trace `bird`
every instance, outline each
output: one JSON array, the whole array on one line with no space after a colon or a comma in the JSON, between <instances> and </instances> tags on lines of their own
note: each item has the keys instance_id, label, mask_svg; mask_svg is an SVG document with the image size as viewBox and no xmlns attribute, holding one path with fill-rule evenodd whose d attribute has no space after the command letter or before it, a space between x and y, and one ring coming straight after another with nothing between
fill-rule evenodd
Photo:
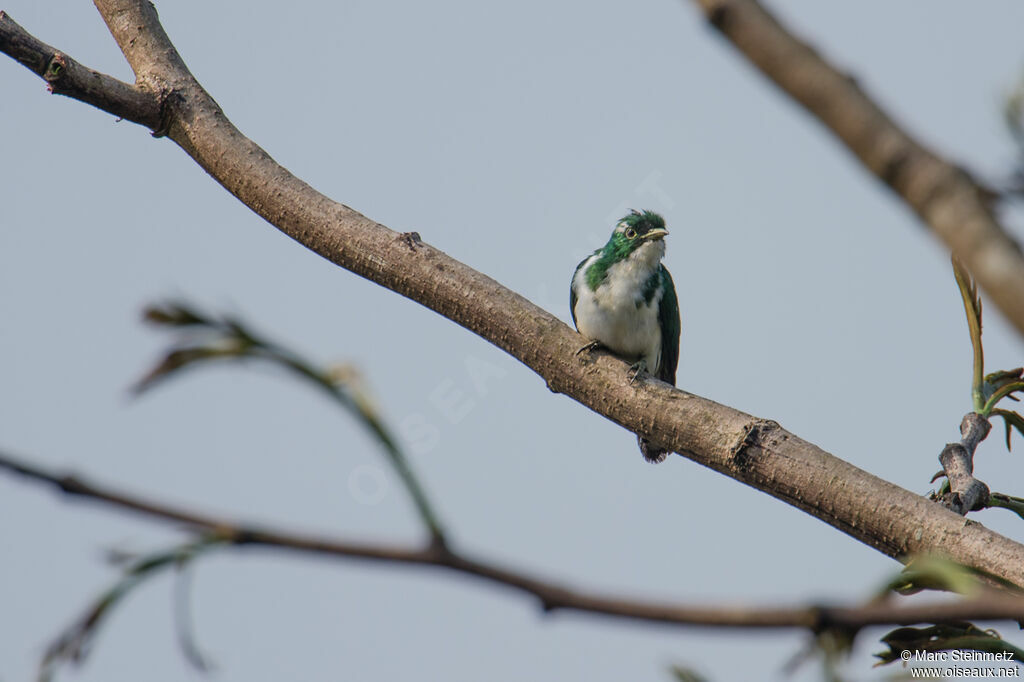
<instances>
[{"instance_id":1,"label":"bird","mask_svg":"<svg viewBox=\"0 0 1024 682\"><path fill-rule=\"evenodd\" d=\"M681 328L678 300L671 274L661 262L665 254L665 237L668 233L663 216L651 211L630 210L616 225L607 243L579 263L571 280L570 309L576 330L589 340L576 354L602 347L628 361L633 361L631 383L644 372L665 382L675 386ZM669 452L638 435L638 444L645 460L652 463L662 462Z\"/></svg>"}]
</instances>

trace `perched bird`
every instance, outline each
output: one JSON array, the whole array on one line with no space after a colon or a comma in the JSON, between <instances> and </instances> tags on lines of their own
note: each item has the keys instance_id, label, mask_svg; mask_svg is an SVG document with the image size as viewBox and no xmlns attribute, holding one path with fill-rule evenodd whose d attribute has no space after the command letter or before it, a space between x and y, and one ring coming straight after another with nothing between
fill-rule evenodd
<instances>
[{"instance_id":1,"label":"perched bird","mask_svg":"<svg viewBox=\"0 0 1024 682\"><path fill-rule=\"evenodd\" d=\"M578 332L592 341L578 352L604 347L624 359L634 361L632 382L644 371L674 386L679 354L680 322L677 298L672 278L661 261L665 253L664 237L668 234L664 219L654 212L631 210L616 226L605 246L597 250L577 266L571 283L570 310ZM638 442L644 458L650 462L662 462L668 453L638 435Z\"/></svg>"}]
</instances>

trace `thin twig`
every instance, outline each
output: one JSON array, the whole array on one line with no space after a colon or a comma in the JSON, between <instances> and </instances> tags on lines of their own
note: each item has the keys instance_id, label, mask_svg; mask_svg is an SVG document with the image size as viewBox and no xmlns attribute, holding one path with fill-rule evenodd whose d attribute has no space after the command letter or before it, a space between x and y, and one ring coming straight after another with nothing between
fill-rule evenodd
<instances>
[{"instance_id":1,"label":"thin twig","mask_svg":"<svg viewBox=\"0 0 1024 682\"><path fill-rule=\"evenodd\" d=\"M430 546L417 548L359 542L279 531L238 523L164 505L83 481L75 476L59 475L0 451L0 468L50 485L68 494L84 497L166 521L182 523L201 535L204 546L259 546L343 558L441 568L471 576L536 597L545 611L571 610L613 617L670 624L733 628L793 628L819 631L829 629L854 630L873 625L956 622L964 620L1024 620L1024 596L990 592L955 602L898 606L886 601L859 606L756 607L679 605L663 600L650 601L595 594L558 584L494 562L476 559L447 547Z\"/></svg>"},{"instance_id":2,"label":"thin twig","mask_svg":"<svg viewBox=\"0 0 1024 682\"><path fill-rule=\"evenodd\" d=\"M372 432L386 455L388 461L410 496L418 513L434 543L444 545L445 539L439 517L394 435L373 407L356 381L343 379L337 371L319 368L296 351L262 337L241 321L232 317L205 313L183 301L169 301L162 304L150 306L144 311L144 320L180 333L163 359L134 386L133 392L139 395L189 367L214 361L257 359L282 367L313 385Z\"/></svg>"}]
</instances>

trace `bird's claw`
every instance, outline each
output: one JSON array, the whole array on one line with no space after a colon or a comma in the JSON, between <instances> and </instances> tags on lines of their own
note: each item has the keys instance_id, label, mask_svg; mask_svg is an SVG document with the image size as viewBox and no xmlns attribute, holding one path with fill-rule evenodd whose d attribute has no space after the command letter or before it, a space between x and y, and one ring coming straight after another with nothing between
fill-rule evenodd
<instances>
[{"instance_id":1,"label":"bird's claw","mask_svg":"<svg viewBox=\"0 0 1024 682\"><path fill-rule=\"evenodd\" d=\"M646 362L644 360L640 360L629 367L630 378L629 383L634 384L641 375L647 372Z\"/></svg>"},{"instance_id":2,"label":"bird's claw","mask_svg":"<svg viewBox=\"0 0 1024 682\"><path fill-rule=\"evenodd\" d=\"M591 341L580 348L576 351L574 355L577 356L581 355L582 353L589 352L601 346L600 342L596 341Z\"/></svg>"},{"instance_id":3,"label":"bird's claw","mask_svg":"<svg viewBox=\"0 0 1024 682\"><path fill-rule=\"evenodd\" d=\"M414 251L423 243L418 232L412 231L414 232L407 232L399 234L396 238L396 240L400 241L411 250Z\"/></svg>"}]
</instances>

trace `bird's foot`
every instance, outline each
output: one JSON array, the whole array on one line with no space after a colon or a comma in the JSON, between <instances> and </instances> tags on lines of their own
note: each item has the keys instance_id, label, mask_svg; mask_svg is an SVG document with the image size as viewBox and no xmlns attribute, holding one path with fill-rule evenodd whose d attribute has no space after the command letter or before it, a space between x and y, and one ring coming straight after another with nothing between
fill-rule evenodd
<instances>
[{"instance_id":1,"label":"bird's foot","mask_svg":"<svg viewBox=\"0 0 1024 682\"><path fill-rule=\"evenodd\" d=\"M637 438L639 446L645 460L650 463L658 463L663 462L668 455L669 451L655 446L648 440L638 436Z\"/></svg>"},{"instance_id":2,"label":"bird's foot","mask_svg":"<svg viewBox=\"0 0 1024 682\"><path fill-rule=\"evenodd\" d=\"M635 383L640 376L647 373L647 365L644 360L640 360L629 367L630 378L629 383L631 384Z\"/></svg>"},{"instance_id":3,"label":"bird's foot","mask_svg":"<svg viewBox=\"0 0 1024 682\"><path fill-rule=\"evenodd\" d=\"M395 239L401 242L414 252L422 243L421 237L418 232L412 231L414 232L407 232L399 234Z\"/></svg>"},{"instance_id":4,"label":"bird's foot","mask_svg":"<svg viewBox=\"0 0 1024 682\"><path fill-rule=\"evenodd\" d=\"M603 346L599 341L591 341L580 348L576 351L574 355L578 356L586 352L587 353Z\"/></svg>"}]
</instances>

